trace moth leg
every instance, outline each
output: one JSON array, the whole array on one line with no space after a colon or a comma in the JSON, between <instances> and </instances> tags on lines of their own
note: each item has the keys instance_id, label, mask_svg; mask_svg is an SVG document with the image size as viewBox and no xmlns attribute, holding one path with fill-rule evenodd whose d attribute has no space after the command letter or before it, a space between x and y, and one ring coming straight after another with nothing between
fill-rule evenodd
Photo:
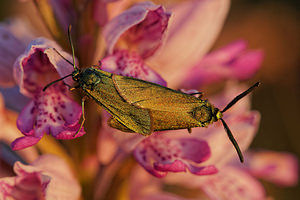
<instances>
[{"instance_id":1,"label":"moth leg","mask_svg":"<svg viewBox=\"0 0 300 200\"><path fill-rule=\"evenodd\" d=\"M82 99L82 120L81 124L79 128L75 134L72 136L74 137L79 133L83 126L85 121L84 105L84 103L87 99L87 98L85 95Z\"/></svg>"},{"instance_id":2,"label":"moth leg","mask_svg":"<svg viewBox=\"0 0 300 200\"><path fill-rule=\"evenodd\" d=\"M192 133L192 129L191 128L187 128L187 129L190 135Z\"/></svg>"},{"instance_id":3,"label":"moth leg","mask_svg":"<svg viewBox=\"0 0 300 200\"><path fill-rule=\"evenodd\" d=\"M62 81L64 85L68 87L71 92L73 90L77 88L75 87L74 87L68 84L63 81Z\"/></svg>"},{"instance_id":4,"label":"moth leg","mask_svg":"<svg viewBox=\"0 0 300 200\"><path fill-rule=\"evenodd\" d=\"M117 120L115 118L111 117L107 122L110 127L120 130L124 132L129 132L133 133L135 132L125 126Z\"/></svg>"}]
</instances>

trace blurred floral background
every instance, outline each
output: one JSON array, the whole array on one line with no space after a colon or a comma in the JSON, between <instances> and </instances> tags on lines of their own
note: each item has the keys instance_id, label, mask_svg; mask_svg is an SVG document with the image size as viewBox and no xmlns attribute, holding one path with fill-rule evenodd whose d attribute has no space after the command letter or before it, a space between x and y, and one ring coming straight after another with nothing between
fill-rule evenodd
<instances>
[{"instance_id":1,"label":"blurred floral background","mask_svg":"<svg viewBox=\"0 0 300 200\"><path fill-rule=\"evenodd\" d=\"M234 41L242 39L248 42L248 49L261 49L264 53L264 58L262 66L255 76L247 80L241 82L250 85L259 80L262 84L252 95L252 108L261 112L261 120L258 132L251 144L250 148L255 149L269 150L281 152L290 152L299 158L300 153L299 136L300 125L299 121L300 101L300 2L296 0L232 0L227 18L210 51L213 51L225 46ZM19 1L0 1L0 19L4 20L12 16L21 16L32 21L38 14L33 8L33 2L29 1L22 3ZM289 187L277 186L267 181L260 180L265 188L267 195L276 199L295 199L300 196L300 189L298 184ZM209 85L204 88L204 94L209 96L224 89L223 83ZM85 176L87 181L93 174L88 172L96 162L92 156L86 157ZM80 52L80 45L77 45L77 54L83 56L78 59L86 65L97 64L88 57L89 54ZM88 112L87 120L85 125L87 133L93 133L95 128L99 128L89 125L95 117L92 112ZM46 36L51 37L43 25L41 21L35 21L34 26L37 32L41 32ZM84 182L85 178L81 177L81 179L85 196L90 192L89 184ZM156 0L155 3L160 4L166 4L174 2L180 2L180 0ZM64 143L70 148L76 147L76 141L68 141ZM96 142L80 138L78 141L86 144L95 144ZM193 193L194 190L185 189L182 193L176 192L183 196L190 196L185 193ZM129 168L132 166L132 160L127 160L123 165ZM118 182L125 181L120 178L113 181L115 187L118 187ZM60 42L61 45L68 50L68 43ZM165 188L166 191L176 191L178 188ZM90 152L96 151L94 146L90 145L91 147ZM57 39L61 41L67 41L66 37ZM72 155L76 157L81 157L81 155ZM120 171L119 173L127 173L126 169L124 172ZM173 199L169 196L164 199ZM17 99L16 102L11 102L17 104Z\"/></svg>"}]
</instances>

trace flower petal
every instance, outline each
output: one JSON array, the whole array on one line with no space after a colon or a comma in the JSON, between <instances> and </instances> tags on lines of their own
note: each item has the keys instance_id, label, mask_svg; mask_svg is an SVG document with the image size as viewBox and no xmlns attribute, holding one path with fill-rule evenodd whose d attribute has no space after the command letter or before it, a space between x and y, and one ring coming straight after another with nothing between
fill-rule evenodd
<instances>
[{"instance_id":1,"label":"flower petal","mask_svg":"<svg viewBox=\"0 0 300 200\"><path fill-rule=\"evenodd\" d=\"M44 199L46 191L47 186L50 182L51 178L45 175L43 175L39 172L35 172L33 171L31 172L21 171L21 169L16 169L17 171L17 177L14 177L4 178L0 180L0 198L2 194L2 196L3 200L10 197L14 199ZM19 162L16 162L15 166L19 166Z\"/></svg>"},{"instance_id":2,"label":"flower petal","mask_svg":"<svg viewBox=\"0 0 300 200\"><path fill-rule=\"evenodd\" d=\"M168 172L185 172L188 168L193 173L197 175L201 175L215 173L216 171L215 167L210 167L211 170L209 170L205 167L197 167L194 163L198 164L207 160L210 156L210 150L208 144L204 141L196 139L182 138L172 140L168 138L161 135L154 135L147 138L137 145L136 149L134 151L134 155L138 162L149 172L155 176L160 177L166 176ZM201 173L203 169L207 173Z\"/></svg>"},{"instance_id":3,"label":"flower petal","mask_svg":"<svg viewBox=\"0 0 300 200\"><path fill-rule=\"evenodd\" d=\"M12 197L16 199L78 199L80 196L80 187L78 183L71 173L71 171L65 162L59 158L55 156L51 155L44 155L30 165L26 165L16 162L14 166L14 170L18 176L5 178L0 179L0 198L2 194L4 199L7 197Z\"/></svg>"},{"instance_id":4,"label":"flower petal","mask_svg":"<svg viewBox=\"0 0 300 200\"><path fill-rule=\"evenodd\" d=\"M11 148L14 150L20 150L34 145L39 142L42 136L38 137L34 136L23 136L25 137L20 137L14 140L11 144Z\"/></svg>"},{"instance_id":5,"label":"flower petal","mask_svg":"<svg viewBox=\"0 0 300 200\"><path fill-rule=\"evenodd\" d=\"M258 177L283 186L292 186L297 184L298 180L298 161L296 157L289 153L278 152L266 151L251 151L246 153L246 163L241 167L243 167L252 174Z\"/></svg>"},{"instance_id":6,"label":"flower petal","mask_svg":"<svg viewBox=\"0 0 300 200\"><path fill-rule=\"evenodd\" d=\"M40 92L35 98L35 99L28 104L21 113L17 121L17 125L20 131L25 135L39 138L43 136L44 133L50 134L58 139L73 139L81 136L85 134L85 132L82 128L79 133L74 137L75 133L79 130L80 124L78 124L82 111L80 106L76 102L72 100L61 91L57 90L53 88L49 88L44 92Z\"/></svg>"},{"instance_id":7,"label":"flower petal","mask_svg":"<svg viewBox=\"0 0 300 200\"><path fill-rule=\"evenodd\" d=\"M24 54L21 55L16 61L14 65L14 76L17 82L20 87L20 92L25 95L31 97L35 95L38 92L42 90L44 86L45 86L52 81L58 79L57 71L62 74L69 70L69 74L73 71L73 67L65 62L56 52L47 49L51 48L55 48L60 51L60 47L54 42L43 38L39 38L31 42ZM67 54L61 53L65 56Z\"/></svg>"},{"instance_id":8,"label":"flower petal","mask_svg":"<svg viewBox=\"0 0 300 200\"><path fill-rule=\"evenodd\" d=\"M190 1L182 1L174 6L168 8L172 13L173 16L170 22L168 30L168 36L166 39L165 43L159 51L159 52L149 59L150 65L155 67L154 69L158 70L162 76L166 78L171 87L177 86L179 80L181 80L183 71L181 70L186 70L191 67L206 53L213 43L222 27L226 15L229 7L229 0L194 0Z\"/></svg>"},{"instance_id":9,"label":"flower petal","mask_svg":"<svg viewBox=\"0 0 300 200\"><path fill-rule=\"evenodd\" d=\"M148 81L159 84L165 86L166 86L166 82L164 80L161 76L146 65L144 63L142 58L137 54L133 52L130 52L126 50L121 50L123 51L115 51L113 55L108 56L101 61L101 69L105 71L121 75L126 76L132 77Z\"/></svg>"},{"instance_id":10,"label":"flower petal","mask_svg":"<svg viewBox=\"0 0 300 200\"><path fill-rule=\"evenodd\" d=\"M202 177L205 179L200 188L208 195L209 199L214 200L224 199L239 200L241 199L246 200L252 200L265 199L266 197L265 192L263 186L259 182L249 175L241 170L231 167L223 167L217 174L205 177Z\"/></svg>"},{"instance_id":11,"label":"flower petal","mask_svg":"<svg viewBox=\"0 0 300 200\"><path fill-rule=\"evenodd\" d=\"M260 67L262 62L263 57L263 53L259 50L251 50L246 51L245 49L247 46L245 41L236 41L226 46L207 55L198 63L187 72L186 76L183 80L183 84L182 87L187 88L200 88L204 85L226 79L233 79L244 80L249 78L253 76L257 71Z\"/></svg>"},{"instance_id":12,"label":"flower petal","mask_svg":"<svg viewBox=\"0 0 300 200\"><path fill-rule=\"evenodd\" d=\"M161 44L163 36L167 26L170 15L164 11L163 6L155 5L151 2L144 2L135 5L129 9L113 19L107 24L103 32L105 38L108 46L108 53L111 54L113 53L114 47L121 36L122 39L127 45L129 49L133 49L138 52L141 57L145 58L151 56L158 48Z\"/></svg>"}]
</instances>

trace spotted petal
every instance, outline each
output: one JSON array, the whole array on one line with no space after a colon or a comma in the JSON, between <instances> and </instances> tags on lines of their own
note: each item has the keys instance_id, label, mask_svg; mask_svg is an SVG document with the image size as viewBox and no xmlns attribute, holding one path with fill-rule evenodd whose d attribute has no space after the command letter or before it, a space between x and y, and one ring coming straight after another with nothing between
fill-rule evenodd
<instances>
[{"instance_id":1,"label":"spotted petal","mask_svg":"<svg viewBox=\"0 0 300 200\"><path fill-rule=\"evenodd\" d=\"M17 126L21 132L25 135L25 137L19 138L14 142L12 144L12 148L16 150L21 149L34 144L42 137L44 133L50 134L58 139L73 139L81 136L85 134L83 129L74 137L75 133L79 130L80 124L78 123L81 115L81 107L62 92L53 88L49 88L44 92L40 92L23 110L20 114L17 121Z\"/></svg>"},{"instance_id":2,"label":"spotted petal","mask_svg":"<svg viewBox=\"0 0 300 200\"><path fill-rule=\"evenodd\" d=\"M146 65L141 57L137 54L133 52L129 52L128 50L123 50L121 51L115 51L112 55L108 56L101 61L102 66L101 67L102 70L120 75L132 77L148 81L159 84L165 86L166 86L166 82L164 80L161 76Z\"/></svg>"},{"instance_id":3,"label":"spotted petal","mask_svg":"<svg viewBox=\"0 0 300 200\"><path fill-rule=\"evenodd\" d=\"M207 160L210 156L210 150L208 144L204 141L196 139L182 138L175 139L171 139L161 135L154 135L147 138L137 145L136 149L134 151L134 155L138 162L149 172L155 176L160 177L166 176L168 172L185 172L187 168L191 173L198 175L212 174L218 172L214 166L198 166L195 164L199 164Z\"/></svg>"},{"instance_id":4,"label":"spotted petal","mask_svg":"<svg viewBox=\"0 0 300 200\"><path fill-rule=\"evenodd\" d=\"M205 181L201 184L201 188L211 200L227 199L236 200L241 200L239 199L248 200L252 200L265 199L266 195L263 186L256 180L250 175L241 170L231 167L225 167L220 169L219 173L208 177L204 177Z\"/></svg>"}]
</instances>

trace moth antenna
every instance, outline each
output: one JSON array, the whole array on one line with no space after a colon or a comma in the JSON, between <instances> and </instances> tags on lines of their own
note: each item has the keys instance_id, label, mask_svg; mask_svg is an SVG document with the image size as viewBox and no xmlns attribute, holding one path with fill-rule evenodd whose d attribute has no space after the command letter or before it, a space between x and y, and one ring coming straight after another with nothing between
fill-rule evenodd
<instances>
[{"instance_id":1,"label":"moth antenna","mask_svg":"<svg viewBox=\"0 0 300 200\"><path fill-rule=\"evenodd\" d=\"M60 81L70 76L72 76L72 74L68 74L70 75L67 75L63 77L48 84L43 88L43 90L44 92L47 88L55 83Z\"/></svg>"},{"instance_id":2,"label":"moth antenna","mask_svg":"<svg viewBox=\"0 0 300 200\"><path fill-rule=\"evenodd\" d=\"M237 96L230 102L227 105L221 112L223 113L230 108L241 99L251 92L257 87L258 87L260 83L258 82L257 82L245 91Z\"/></svg>"},{"instance_id":3,"label":"moth antenna","mask_svg":"<svg viewBox=\"0 0 300 200\"><path fill-rule=\"evenodd\" d=\"M77 71L77 67L75 65L75 53L73 44L71 36L71 30L72 26L70 25L69 24L68 31L68 37L72 52L73 66L75 71L76 69Z\"/></svg>"},{"instance_id":4,"label":"moth antenna","mask_svg":"<svg viewBox=\"0 0 300 200\"><path fill-rule=\"evenodd\" d=\"M54 48L52 48L60 57L71 65L73 66L74 64L67 59L58 51Z\"/></svg>"},{"instance_id":5,"label":"moth antenna","mask_svg":"<svg viewBox=\"0 0 300 200\"><path fill-rule=\"evenodd\" d=\"M238 144L235 139L230 130L228 126L222 118L220 118L221 121L223 125L228 137L232 143L236 150L239 157L241 163L242 162L243 164L244 160L244 159L241 151Z\"/></svg>"}]
</instances>

